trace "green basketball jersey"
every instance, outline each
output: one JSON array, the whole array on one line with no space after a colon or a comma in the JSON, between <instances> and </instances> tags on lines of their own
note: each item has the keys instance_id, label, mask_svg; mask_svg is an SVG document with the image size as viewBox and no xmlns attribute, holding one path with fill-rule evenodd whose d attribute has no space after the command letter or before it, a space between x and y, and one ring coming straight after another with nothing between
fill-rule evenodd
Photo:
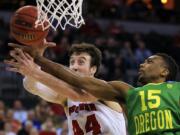
<instances>
[{"instance_id":1,"label":"green basketball jersey","mask_svg":"<svg viewBox=\"0 0 180 135\"><path fill-rule=\"evenodd\" d=\"M136 88L132 90L129 90L128 95L126 101L127 99L126 105L128 113L128 130L130 135L180 135L180 83L178 82L163 82L165 83L155 84L148 84L141 87Z\"/></svg>"}]
</instances>

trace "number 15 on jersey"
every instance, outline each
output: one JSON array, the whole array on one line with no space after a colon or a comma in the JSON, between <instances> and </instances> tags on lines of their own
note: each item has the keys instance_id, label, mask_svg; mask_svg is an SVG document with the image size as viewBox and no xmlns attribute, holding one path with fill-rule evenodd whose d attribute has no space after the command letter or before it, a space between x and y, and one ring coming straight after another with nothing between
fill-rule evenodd
<instances>
[{"instance_id":1,"label":"number 15 on jersey","mask_svg":"<svg viewBox=\"0 0 180 135\"><path fill-rule=\"evenodd\" d=\"M148 108L149 107L151 109L158 108L160 105L160 98L161 90L148 90L146 94L146 91L139 91L139 93L141 100L141 109L142 111L146 111Z\"/></svg>"}]
</instances>

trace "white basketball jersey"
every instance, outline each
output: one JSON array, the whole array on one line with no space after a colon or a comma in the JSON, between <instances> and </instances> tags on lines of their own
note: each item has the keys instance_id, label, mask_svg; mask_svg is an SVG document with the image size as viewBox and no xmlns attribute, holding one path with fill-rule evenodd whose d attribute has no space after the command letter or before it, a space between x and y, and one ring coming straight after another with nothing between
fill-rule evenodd
<instances>
[{"instance_id":1,"label":"white basketball jersey","mask_svg":"<svg viewBox=\"0 0 180 135\"><path fill-rule=\"evenodd\" d=\"M125 119L123 115L123 113L119 113L115 111L110 108L99 102L74 102L70 100L68 100L68 110L67 114L69 130L69 135L126 135L126 128Z\"/></svg>"}]
</instances>

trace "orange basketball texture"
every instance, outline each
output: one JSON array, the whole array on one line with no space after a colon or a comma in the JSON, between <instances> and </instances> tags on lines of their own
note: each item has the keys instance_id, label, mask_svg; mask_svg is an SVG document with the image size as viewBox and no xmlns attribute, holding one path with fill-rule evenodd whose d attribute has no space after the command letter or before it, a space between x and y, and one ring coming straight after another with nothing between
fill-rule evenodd
<instances>
[{"instance_id":1,"label":"orange basketball texture","mask_svg":"<svg viewBox=\"0 0 180 135\"><path fill-rule=\"evenodd\" d=\"M11 17L10 28L10 32L13 37L19 42L26 45L36 45L40 44L47 35L49 30L50 29L46 29L44 32L41 26L39 26L35 28L35 24L37 17L37 8L34 6L25 6L20 8L14 13L15 14ZM48 22L45 22L46 27L48 24Z\"/></svg>"}]
</instances>

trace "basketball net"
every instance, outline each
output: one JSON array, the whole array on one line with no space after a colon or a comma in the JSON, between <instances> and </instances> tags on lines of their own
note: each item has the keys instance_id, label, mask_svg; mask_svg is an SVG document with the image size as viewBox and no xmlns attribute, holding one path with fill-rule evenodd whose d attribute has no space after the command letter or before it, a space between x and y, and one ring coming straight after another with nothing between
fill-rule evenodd
<instances>
[{"instance_id":1,"label":"basketball net","mask_svg":"<svg viewBox=\"0 0 180 135\"><path fill-rule=\"evenodd\" d=\"M42 26L43 30L46 30L50 26L55 30L56 30L58 26L60 26L64 31L67 25L69 25L78 28L80 28L83 23L84 25L84 20L82 16L82 6L83 0L36 0L38 12L38 17L36 22L36 26ZM48 25L44 22L47 22L48 20Z\"/></svg>"}]
</instances>

